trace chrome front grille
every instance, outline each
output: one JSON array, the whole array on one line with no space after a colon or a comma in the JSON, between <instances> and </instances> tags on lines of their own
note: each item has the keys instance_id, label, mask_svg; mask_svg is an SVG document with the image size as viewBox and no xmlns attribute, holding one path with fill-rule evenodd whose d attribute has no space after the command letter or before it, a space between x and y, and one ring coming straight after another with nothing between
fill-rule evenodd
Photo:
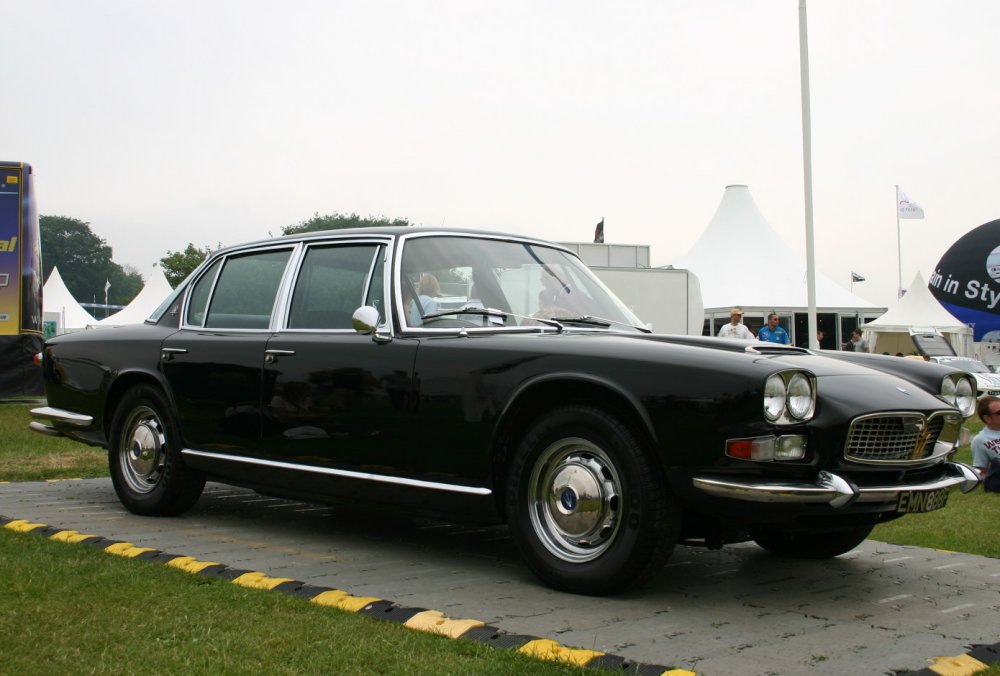
<instances>
[{"instance_id":1,"label":"chrome front grille","mask_svg":"<svg viewBox=\"0 0 1000 676\"><path fill-rule=\"evenodd\" d=\"M854 420L850 426L844 455L847 460L871 464L902 464L915 463L950 452L962 419L957 414L939 413L927 417L919 413L893 413L863 416ZM944 435L946 423L955 423L948 425L948 433Z\"/></svg>"}]
</instances>

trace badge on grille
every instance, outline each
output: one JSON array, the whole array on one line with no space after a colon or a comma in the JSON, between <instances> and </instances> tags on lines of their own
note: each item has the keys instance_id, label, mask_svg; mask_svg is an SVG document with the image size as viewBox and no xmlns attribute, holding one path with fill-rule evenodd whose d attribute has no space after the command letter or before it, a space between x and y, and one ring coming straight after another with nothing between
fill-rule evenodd
<instances>
[{"instance_id":1,"label":"badge on grille","mask_svg":"<svg viewBox=\"0 0 1000 676\"><path fill-rule=\"evenodd\" d=\"M911 460L916 460L925 456L925 448L931 435L927 425L925 421L922 420L918 422L909 424L915 428L917 436L913 451L910 457Z\"/></svg>"}]
</instances>

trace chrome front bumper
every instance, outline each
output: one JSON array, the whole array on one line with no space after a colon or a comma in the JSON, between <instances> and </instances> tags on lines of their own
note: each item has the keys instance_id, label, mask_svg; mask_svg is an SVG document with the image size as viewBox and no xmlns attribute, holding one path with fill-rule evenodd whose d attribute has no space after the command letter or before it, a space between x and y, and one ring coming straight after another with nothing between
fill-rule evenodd
<instances>
[{"instance_id":1,"label":"chrome front bumper","mask_svg":"<svg viewBox=\"0 0 1000 676\"><path fill-rule=\"evenodd\" d=\"M93 422L93 417L51 407L40 407L30 411L31 416L37 420L29 421L29 429L50 436L64 436L64 433L57 428L54 423L83 430L91 426Z\"/></svg>"},{"instance_id":2,"label":"chrome front bumper","mask_svg":"<svg viewBox=\"0 0 1000 676\"><path fill-rule=\"evenodd\" d=\"M972 490L979 484L979 476L972 468L960 463L948 462L943 467L945 477L923 483L882 486L859 487L851 481L831 472L821 471L814 483L746 482L724 477L705 475L695 476L692 481L695 487L713 496L753 502L778 503L825 503L835 508L843 507L855 503L884 503L897 501L901 493L916 491L930 491L958 487L964 494Z\"/></svg>"}]
</instances>

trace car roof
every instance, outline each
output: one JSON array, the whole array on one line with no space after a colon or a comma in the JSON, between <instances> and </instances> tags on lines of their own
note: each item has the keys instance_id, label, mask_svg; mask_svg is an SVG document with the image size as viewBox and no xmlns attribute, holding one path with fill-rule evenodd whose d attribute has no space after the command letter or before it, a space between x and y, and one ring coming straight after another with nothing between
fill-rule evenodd
<instances>
[{"instance_id":1,"label":"car roof","mask_svg":"<svg viewBox=\"0 0 1000 676\"><path fill-rule=\"evenodd\" d=\"M565 246L543 239L507 232L461 228L452 228L421 226L375 226L369 227L338 229L306 232L250 241L221 248L217 253L223 253L270 244L291 243L319 239L358 236L395 238L417 234L465 235L474 237L479 236L529 242L567 250Z\"/></svg>"}]
</instances>

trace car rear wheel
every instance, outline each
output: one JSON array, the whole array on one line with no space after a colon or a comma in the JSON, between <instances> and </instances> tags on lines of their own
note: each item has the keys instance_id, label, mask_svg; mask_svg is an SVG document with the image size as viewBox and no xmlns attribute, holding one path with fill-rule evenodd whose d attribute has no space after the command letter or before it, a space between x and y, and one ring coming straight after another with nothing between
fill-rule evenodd
<instances>
[{"instance_id":1,"label":"car rear wheel","mask_svg":"<svg viewBox=\"0 0 1000 676\"><path fill-rule=\"evenodd\" d=\"M541 580L555 588L570 592L597 595L615 593L640 583L656 573L672 550L679 533L679 515L668 495L660 470L652 464L643 442L616 417L590 406L566 406L545 414L531 426L516 449L509 472L506 497L508 518L515 541L526 563Z\"/></svg>"},{"instance_id":2,"label":"car rear wheel","mask_svg":"<svg viewBox=\"0 0 1000 676\"><path fill-rule=\"evenodd\" d=\"M134 513L155 516L176 515L190 508L199 498L205 483L203 475L187 468L180 456L179 435L176 425L170 414L170 408L162 392L150 386L142 385L129 390L120 401L113 418L110 433L109 468L116 493L125 507Z\"/></svg>"},{"instance_id":3,"label":"car rear wheel","mask_svg":"<svg viewBox=\"0 0 1000 676\"><path fill-rule=\"evenodd\" d=\"M756 537L755 542L770 553L789 558L806 559L822 559L834 557L852 550L867 538L873 528L872 524L834 530L810 531L773 530Z\"/></svg>"}]
</instances>

